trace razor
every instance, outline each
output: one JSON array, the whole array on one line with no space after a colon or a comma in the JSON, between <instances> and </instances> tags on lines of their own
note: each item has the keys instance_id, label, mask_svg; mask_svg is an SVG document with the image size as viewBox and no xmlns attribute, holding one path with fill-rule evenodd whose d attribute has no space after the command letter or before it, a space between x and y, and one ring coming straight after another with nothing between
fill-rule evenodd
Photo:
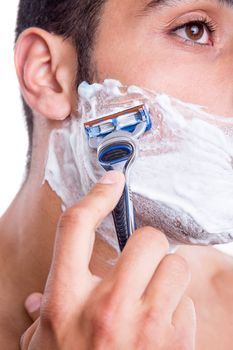
<instances>
[{"instance_id":1,"label":"razor","mask_svg":"<svg viewBox=\"0 0 233 350\"><path fill-rule=\"evenodd\" d=\"M101 118L89 121L84 124L90 147L97 150L97 159L99 163L106 171L114 170L123 171L126 181L124 190L119 202L112 213L119 245L121 251L123 250L129 238L136 229L135 217L132 194L129 183L131 169L137 157L138 153L137 139L151 129L152 125L149 111L146 105L142 104Z\"/></svg>"}]
</instances>

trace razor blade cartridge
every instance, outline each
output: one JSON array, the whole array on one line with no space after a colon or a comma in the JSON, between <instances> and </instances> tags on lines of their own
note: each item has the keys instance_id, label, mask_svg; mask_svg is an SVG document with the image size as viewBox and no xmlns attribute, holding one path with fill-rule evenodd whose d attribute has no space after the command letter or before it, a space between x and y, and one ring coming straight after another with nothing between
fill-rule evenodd
<instances>
[{"instance_id":1,"label":"razor blade cartridge","mask_svg":"<svg viewBox=\"0 0 233 350\"><path fill-rule=\"evenodd\" d=\"M152 125L150 115L148 110L146 106L142 104L138 106L107 116L94 120L89 121L84 124L85 130L87 135L89 139L102 138L113 132L121 130L126 131L133 134L138 125L142 123L145 124L145 131L151 130Z\"/></svg>"},{"instance_id":2,"label":"razor blade cartridge","mask_svg":"<svg viewBox=\"0 0 233 350\"><path fill-rule=\"evenodd\" d=\"M126 181L124 191L120 200L113 212L113 216L116 232L118 239L120 250L123 250L130 236L132 235L136 228L134 210L132 197L129 184L129 175L132 167L137 156L137 144L136 139L152 128L152 124L148 108L143 104L130 108L108 116L86 122L84 125L89 142L89 146L97 150L97 159L99 163L106 171L113 170L120 170L124 173Z\"/></svg>"}]
</instances>

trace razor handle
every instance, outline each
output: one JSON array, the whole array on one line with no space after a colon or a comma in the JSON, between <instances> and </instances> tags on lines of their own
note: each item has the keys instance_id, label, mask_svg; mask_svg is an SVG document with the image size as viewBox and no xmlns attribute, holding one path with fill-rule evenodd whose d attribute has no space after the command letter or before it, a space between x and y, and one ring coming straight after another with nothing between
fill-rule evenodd
<instances>
[{"instance_id":1,"label":"razor handle","mask_svg":"<svg viewBox=\"0 0 233 350\"><path fill-rule=\"evenodd\" d=\"M119 245L121 251L123 250L129 238L135 230L135 219L133 203L132 196L129 185L129 173L136 156L136 145L133 139L126 134L121 132L120 134L113 133L109 138L104 139L103 143L99 147L97 153L99 161L101 165L106 171L114 170L121 170L125 176L126 182L123 193L117 205L112 214L115 226L116 234L118 239Z\"/></svg>"},{"instance_id":2,"label":"razor handle","mask_svg":"<svg viewBox=\"0 0 233 350\"><path fill-rule=\"evenodd\" d=\"M126 184L122 195L116 207L113 211L112 213L119 245L121 252L124 248L130 236L132 235L136 228L134 210L131 191L128 185Z\"/></svg>"}]
</instances>

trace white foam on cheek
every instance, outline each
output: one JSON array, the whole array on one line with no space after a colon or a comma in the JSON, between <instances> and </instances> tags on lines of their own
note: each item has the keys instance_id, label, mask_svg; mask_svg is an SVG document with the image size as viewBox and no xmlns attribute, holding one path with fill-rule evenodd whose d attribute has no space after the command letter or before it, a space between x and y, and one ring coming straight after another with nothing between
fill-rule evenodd
<instances>
[{"instance_id":1,"label":"white foam on cheek","mask_svg":"<svg viewBox=\"0 0 233 350\"><path fill-rule=\"evenodd\" d=\"M175 240L169 232L170 239L177 243L182 242L200 244L227 242L233 238L233 216L231 212L233 207L233 119L209 115L199 106L184 103L166 95L157 95L138 87L123 87L118 81L107 80L102 84L89 85L84 82L79 89L79 113L82 118L72 118L64 124L64 128L52 132L49 146L47 166L45 172L45 179L62 200L66 208L73 205L88 192L90 188L105 171L96 162L96 151L90 149L83 125L84 121L97 118L122 110L140 103L146 103L149 107L153 125L153 129L142 137L139 144L140 153L132 172L131 179L131 186L134 193L142 198L144 213L140 212L140 208L136 209L139 217L150 212L164 223L148 218L145 224L155 224L166 232L167 227L165 221L170 221L168 226L174 227ZM110 215L100 228L99 232L112 246L117 247L117 243ZM177 213L179 213L179 225L182 229L176 231ZM169 208L169 219L163 220L163 212L165 217L167 208ZM187 225L190 220L196 225Z\"/></svg>"},{"instance_id":2,"label":"white foam on cheek","mask_svg":"<svg viewBox=\"0 0 233 350\"><path fill-rule=\"evenodd\" d=\"M182 123L179 121L175 126L175 111L173 107L170 113L166 113L166 122L168 127L170 120L173 128L173 133L178 135L178 139L174 141L167 140L167 147L174 149L170 152L164 152L160 150L159 154L148 156L142 156L137 160L132 175L132 179L131 183L133 192L147 198L165 203L169 206L181 210L190 214L196 222L206 230L211 233L221 234L223 232L233 233L233 217L232 213L233 201L233 170L232 166L233 152L233 140L225 136L222 130L200 119L186 120L184 117ZM153 148L153 141L150 146Z\"/></svg>"}]
</instances>

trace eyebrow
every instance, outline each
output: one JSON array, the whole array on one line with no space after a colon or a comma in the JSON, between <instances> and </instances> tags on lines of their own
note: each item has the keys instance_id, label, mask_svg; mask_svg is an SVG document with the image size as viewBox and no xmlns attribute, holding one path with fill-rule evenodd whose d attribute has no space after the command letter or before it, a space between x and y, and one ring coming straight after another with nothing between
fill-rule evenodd
<instances>
[{"instance_id":1,"label":"eyebrow","mask_svg":"<svg viewBox=\"0 0 233 350\"><path fill-rule=\"evenodd\" d=\"M145 8L145 12L150 9L152 9L158 7L174 6L178 4L176 3L183 2L185 1L183 0L152 0L147 4ZM217 2L221 5L226 5L230 7L233 7L233 0L217 0Z\"/></svg>"}]
</instances>

